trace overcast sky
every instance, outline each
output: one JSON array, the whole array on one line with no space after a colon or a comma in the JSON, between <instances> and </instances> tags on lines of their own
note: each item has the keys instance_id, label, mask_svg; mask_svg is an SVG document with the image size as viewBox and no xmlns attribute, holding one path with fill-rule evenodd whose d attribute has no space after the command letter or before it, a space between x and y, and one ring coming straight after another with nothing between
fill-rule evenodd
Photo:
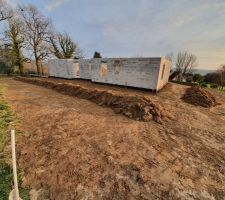
<instances>
[{"instance_id":1,"label":"overcast sky","mask_svg":"<svg viewBox=\"0 0 225 200\"><path fill-rule=\"evenodd\" d=\"M119 57L146 56L150 57L155 56L164 56L171 52L178 53L176 52L186 50L197 55L199 68L217 69L221 64L225 64L225 0L7 0L11 5L32 3L37 6L42 13L51 18L57 30L68 32L84 51L87 57L91 57L94 51L99 51L105 57Z\"/></svg>"}]
</instances>

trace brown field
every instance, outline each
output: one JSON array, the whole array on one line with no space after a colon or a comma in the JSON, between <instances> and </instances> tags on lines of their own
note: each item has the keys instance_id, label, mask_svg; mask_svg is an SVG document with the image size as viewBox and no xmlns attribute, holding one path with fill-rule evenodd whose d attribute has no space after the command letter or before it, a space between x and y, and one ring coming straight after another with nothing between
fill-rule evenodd
<instances>
[{"instance_id":1,"label":"brown field","mask_svg":"<svg viewBox=\"0 0 225 200\"><path fill-rule=\"evenodd\" d=\"M100 106L90 101L61 94L55 91L38 86L10 79L0 79L0 84L4 84L7 88L3 96L18 117L18 129L25 133L17 137L18 163L24 174L23 184L33 190L46 189L39 199L110 199L120 200L127 199L213 199L225 199L225 93L211 90L221 105L210 108L197 107L186 103L180 99L184 93L187 86L170 83L157 95L147 91L104 85L95 84L87 81L77 80L72 81L57 79L47 79L53 81L68 82L90 88L96 88L106 91L111 91L116 94L145 96L160 104L172 114L173 118L160 124L152 120L148 122L137 121L115 113L109 108Z\"/></svg>"}]
</instances>

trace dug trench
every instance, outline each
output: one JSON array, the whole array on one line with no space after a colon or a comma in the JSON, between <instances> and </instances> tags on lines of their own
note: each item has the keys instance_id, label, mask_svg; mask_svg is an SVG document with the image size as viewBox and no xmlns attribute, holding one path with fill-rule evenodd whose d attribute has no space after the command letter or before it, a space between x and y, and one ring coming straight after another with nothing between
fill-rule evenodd
<instances>
[{"instance_id":1,"label":"dug trench","mask_svg":"<svg viewBox=\"0 0 225 200\"><path fill-rule=\"evenodd\" d=\"M34 78L16 77L15 80L17 80L41 86L52 89L64 94L77 97L82 99L86 99L91 101L101 106L110 107L115 113L122 114L132 119L143 121L148 121L153 120L161 124L164 120L172 119L172 115L164 108L158 103L154 103L150 98L139 96L127 96L117 95L107 91L101 91L96 89L94 90L83 87L79 85L75 85L68 83L53 82L43 78L42 79Z\"/></svg>"}]
</instances>

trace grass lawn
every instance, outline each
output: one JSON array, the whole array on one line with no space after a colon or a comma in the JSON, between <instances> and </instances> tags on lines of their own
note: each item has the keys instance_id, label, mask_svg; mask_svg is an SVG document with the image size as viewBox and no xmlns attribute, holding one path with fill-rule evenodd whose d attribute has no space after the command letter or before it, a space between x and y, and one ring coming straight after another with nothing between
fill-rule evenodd
<instances>
[{"instance_id":1,"label":"grass lawn","mask_svg":"<svg viewBox=\"0 0 225 200\"><path fill-rule=\"evenodd\" d=\"M0 86L0 200L4 200L8 199L9 192L10 192L12 188L13 180L12 167L5 162L4 154L3 152L7 141L8 127L10 123L14 120L14 116L6 102L3 99L2 95L4 91L5 88L1 85ZM19 181L20 197L24 200L29 200L29 196L27 190L21 187L21 178L19 175Z\"/></svg>"}]
</instances>

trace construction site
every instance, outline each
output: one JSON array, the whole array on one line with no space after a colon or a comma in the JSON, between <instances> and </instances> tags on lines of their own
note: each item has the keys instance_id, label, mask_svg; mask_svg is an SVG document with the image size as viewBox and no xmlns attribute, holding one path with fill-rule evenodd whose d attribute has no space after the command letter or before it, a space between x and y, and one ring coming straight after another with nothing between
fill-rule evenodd
<instances>
[{"instance_id":1,"label":"construction site","mask_svg":"<svg viewBox=\"0 0 225 200\"><path fill-rule=\"evenodd\" d=\"M134 0L125 1L43 0L39 1L25 0L0 0L0 200L225 200L225 44L225 0L178 1Z\"/></svg>"}]
</instances>

